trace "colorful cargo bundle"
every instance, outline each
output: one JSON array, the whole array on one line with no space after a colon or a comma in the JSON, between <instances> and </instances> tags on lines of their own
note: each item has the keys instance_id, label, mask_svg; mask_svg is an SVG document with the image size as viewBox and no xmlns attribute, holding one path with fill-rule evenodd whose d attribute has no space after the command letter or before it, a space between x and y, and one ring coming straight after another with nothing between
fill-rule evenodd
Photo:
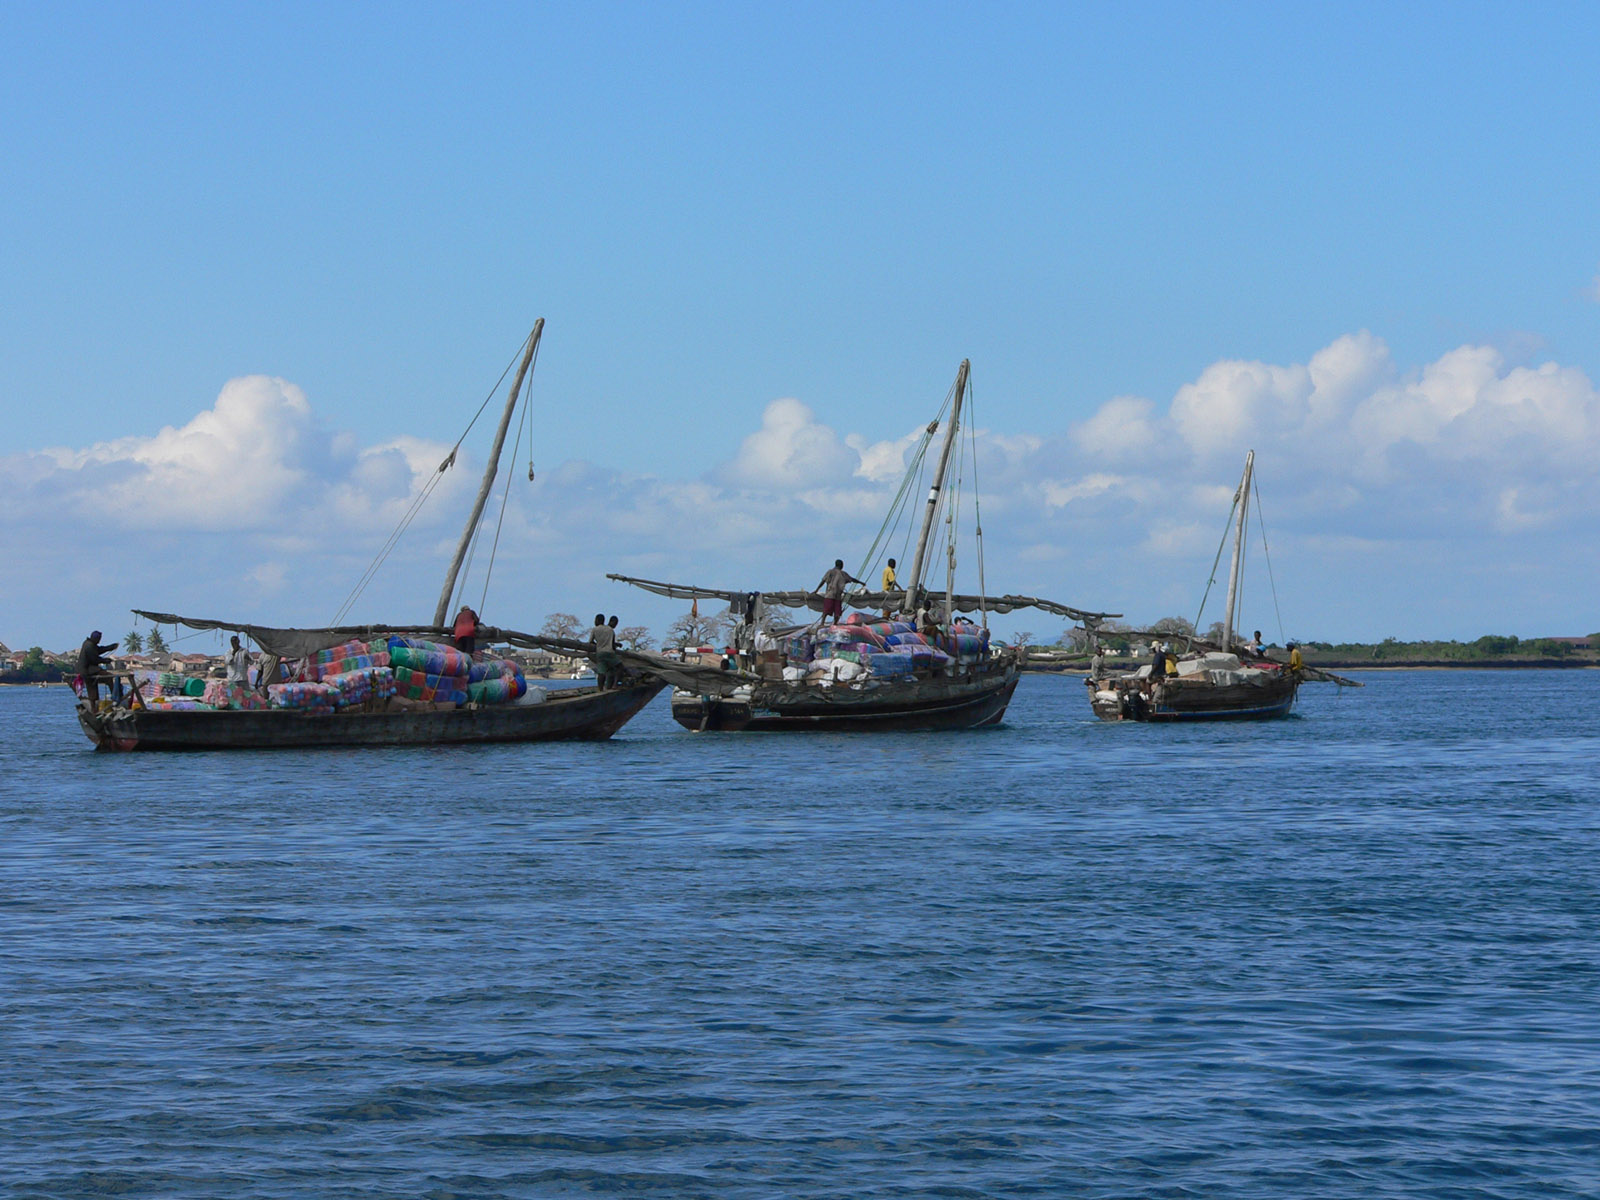
<instances>
[{"instance_id":1,"label":"colorful cargo bundle","mask_svg":"<svg viewBox=\"0 0 1600 1200\"><path fill-rule=\"evenodd\" d=\"M307 660L304 672L306 679L314 681L325 681L333 677L354 671L389 666L391 662L387 639L374 639L371 643L355 640L321 651Z\"/></svg>"},{"instance_id":2,"label":"colorful cargo bundle","mask_svg":"<svg viewBox=\"0 0 1600 1200\"><path fill-rule=\"evenodd\" d=\"M468 678L465 673L458 675L439 675L403 666L393 666L392 671L397 696L408 700L441 703L465 703L468 698Z\"/></svg>"},{"instance_id":3,"label":"colorful cargo bundle","mask_svg":"<svg viewBox=\"0 0 1600 1200\"><path fill-rule=\"evenodd\" d=\"M951 639L956 657L964 659L981 657L988 651L988 638L980 633L957 632Z\"/></svg>"},{"instance_id":4,"label":"colorful cargo bundle","mask_svg":"<svg viewBox=\"0 0 1600 1200\"><path fill-rule=\"evenodd\" d=\"M172 697L185 696L198 699L204 695L207 682L202 678L174 672L157 672L144 670L133 672L134 680L139 686L141 694L147 698L158 695Z\"/></svg>"},{"instance_id":5,"label":"colorful cargo bundle","mask_svg":"<svg viewBox=\"0 0 1600 1200\"><path fill-rule=\"evenodd\" d=\"M473 663L472 657L454 646L396 638L390 640L389 665L396 668L405 668L429 675L469 678Z\"/></svg>"},{"instance_id":6,"label":"colorful cargo bundle","mask_svg":"<svg viewBox=\"0 0 1600 1200\"><path fill-rule=\"evenodd\" d=\"M178 695L157 694L146 699L147 710L164 712L181 711L214 711L214 706L194 697Z\"/></svg>"},{"instance_id":7,"label":"colorful cargo bundle","mask_svg":"<svg viewBox=\"0 0 1600 1200\"><path fill-rule=\"evenodd\" d=\"M394 694L396 687L392 667L382 666L356 669L329 676L322 681L333 690L333 701L336 708L347 708L365 704L373 700L383 700Z\"/></svg>"},{"instance_id":8,"label":"colorful cargo bundle","mask_svg":"<svg viewBox=\"0 0 1600 1200\"><path fill-rule=\"evenodd\" d=\"M335 691L328 684L321 682L293 682L268 686L268 701L271 708L311 712L315 714L329 714L334 711Z\"/></svg>"},{"instance_id":9,"label":"colorful cargo bundle","mask_svg":"<svg viewBox=\"0 0 1600 1200\"><path fill-rule=\"evenodd\" d=\"M205 703L219 710L252 710L268 708L268 700L254 689L235 684L230 684L223 680L212 680L207 684L203 697Z\"/></svg>"},{"instance_id":10,"label":"colorful cargo bundle","mask_svg":"<svg viewBox=\"0 0 1600 1200\"><path fill-rule=\"evenodd\" d=\"M473 663L467 689L469 701L486 705L512 703L527 693L526 680L520 668L509 660L488 659Z\"/></svg>"}]
</instances>

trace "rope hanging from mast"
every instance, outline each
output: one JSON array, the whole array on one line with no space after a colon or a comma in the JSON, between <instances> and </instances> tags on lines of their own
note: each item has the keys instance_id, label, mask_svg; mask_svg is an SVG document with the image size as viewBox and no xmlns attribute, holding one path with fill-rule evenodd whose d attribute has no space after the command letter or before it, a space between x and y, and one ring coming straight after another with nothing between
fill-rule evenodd
<instances>
[{"instance_id":1,"label":"rope hanging from mast","mask_svg":"<svg viewBox=\"0 0 1600 1200\"><path fill-rule=\"evenodd\" d=\"M330 624L336 626L342 622L381 568L434 492L449 469L455 465L461 446L518 362L524 342L485 397L436 470L413 498L405 512L341 604Z\"/></svg>"},{"instance_id":2,"label":"rope hanging from mast","mask_svg":"<svg viewBox=\"0 0 1600 1200\"><path fill-rule=\"evenodd\" d=\"M1281 615L1281 611L1272 568L1259 495L1259 485L1252 479L1258 521L1260 525L1263 550L1266 563L1280 640L1288 642Z\"/></svg>"}]
</instances>

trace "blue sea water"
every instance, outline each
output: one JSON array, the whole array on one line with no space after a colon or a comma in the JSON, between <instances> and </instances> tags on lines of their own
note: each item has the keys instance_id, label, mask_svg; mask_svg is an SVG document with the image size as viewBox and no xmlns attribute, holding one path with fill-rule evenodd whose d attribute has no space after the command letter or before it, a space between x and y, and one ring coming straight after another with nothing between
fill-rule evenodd
<instances>
[{"instance_id":1,"label":"blue sea water","mask_svg":"<svg viewBox=\"0 0 1600 1200\"><path fill-rule=\"evenodd\" d=\"M1095 723L1076 679L1025 677L1004 727L958 735L689 735L671 724L661 699L607 744L458 749L112 756L91 754L61 689L0 689L0 1190L11 1196L446 1197L1594 1197L1600 1185L1600 672L1371 672L1361 692L1305 687L1295 719L1256 725L1174 728Z\"/></svg>"}]
</instances>

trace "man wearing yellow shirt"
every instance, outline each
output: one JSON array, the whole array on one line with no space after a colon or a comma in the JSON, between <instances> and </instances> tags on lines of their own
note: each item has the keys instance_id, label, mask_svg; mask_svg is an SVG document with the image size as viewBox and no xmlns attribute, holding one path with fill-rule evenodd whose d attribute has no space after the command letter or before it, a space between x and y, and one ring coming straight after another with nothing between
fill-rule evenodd
<instances>
[{"instance_id":1,"label":"man wearing yellow shirt","mask_svg":"<svg viewBox=\"0 0 1600 1200\"><path fill-rule=\"evenodd\" d=\"M886 594L899 590L895 569L896 560L890 557L882 573L882 580L881 591ZM893 606L886 600L883 615L886 620L893 617Z\"/></svg>"},{"instance_id":2,"label":"man wearing yellow shirt","mask_svg":"<svg viewBox=\"0 0 1600 1200\"><path fill-rule=\"evenodd\" d=\"M1304 666L1302 654L1297 644L1290 642L1286 647L1289 652L1289 658L1288 667L1291 672L1300 672Z\"/></svg>"}]
</instances>

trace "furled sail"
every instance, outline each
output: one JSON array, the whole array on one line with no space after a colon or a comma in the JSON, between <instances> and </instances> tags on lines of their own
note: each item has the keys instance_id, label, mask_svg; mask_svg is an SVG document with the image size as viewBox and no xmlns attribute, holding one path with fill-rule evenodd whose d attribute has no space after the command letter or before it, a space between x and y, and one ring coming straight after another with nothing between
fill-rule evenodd
<instances>
[{"instance_id":1,"label":"furled sail","mask_svg":"<svg viewBox=\"0 0 1600 1200\"><path fill-rule=\"evenodd\" d=\"M985 610L1005 614L1018 609L1031 608L1076 621L1100 621L1116 618L1122 614L1091 612L1046 599L1019 595L985 596L958 593L951 598L954 610L965 612ZM655 594L674 599L713 599L731 603L750 594L746 591L711 588L641 579L612 573L607 578L634 586ZM766 604L821 612L825 598L821 593L801 590L763 591L759 594ZM904 591L883 592L860 591L846 593L845 601L864 609L882 609L901 604L905 595ZM942 606L945 593L937 593L931 599Z\"/></svg>"},{"instance_id":2,"label":"furled sail","mask_svg":"<svg viewBox=\"0 0 1600 1200\"><path fill-rule=\"evenodd\" d=\"M429 625L367 625L304 629L287 629L245 623L133 610L156 625L181 625L194 629L236 632L251 639L265 652L283 659L300 659L353 639L365 640L392 634L447 641L452 637L451 629ZM726 692L753 681L752 676L700 664L679 662L653 653L619 648L616 652L624 666L661 678L674 686L697 692ZM590 657L591 649L587 642L551 637L484 625L479 627L477 638L485 645L506 644L528 650L542 650L574 657Z\"/></svg>"}]
</instances>

